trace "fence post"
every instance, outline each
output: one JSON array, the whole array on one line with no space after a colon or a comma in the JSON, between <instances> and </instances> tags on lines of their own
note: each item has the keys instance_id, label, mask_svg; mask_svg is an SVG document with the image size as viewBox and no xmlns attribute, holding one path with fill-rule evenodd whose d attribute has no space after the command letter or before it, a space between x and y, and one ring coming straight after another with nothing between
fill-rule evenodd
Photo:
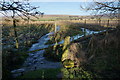
<instances>
[{"instance_id":1,"label":"fence post","mask_svg":"<svg viewBox=\"0 0 120 80\"><path fill-rule=\"evenodd\" d=\"M99 19L99 24L101 27L101 19Z\"/></svg>"},{"instance_id":2,"label":"fence post","mask_svg":"<svg viewBox=\"0 0 120 80\"><path fill-rule=\"evenodd\" d=\"M56 26L57 26L55 21L55 33L56 31Z\"/></svg>"},{"instance_id":3,"label":"fence post","mask_svg":"<svg viewBox=\"0 0 120 80\"><path fill-rule=\"evenodd\" d=\"M84 25L86 28L86 20L85 18Z\"/></svg>"},{"instance_id":4,"label":"fence post","mask_svg":"<svg viewBox=\"0 0 120 80\"><path fill-rule=\"evenodd\" d=\"M107 27L109 27L109 18L107 22Z\"/></svg>"}]
</instances>

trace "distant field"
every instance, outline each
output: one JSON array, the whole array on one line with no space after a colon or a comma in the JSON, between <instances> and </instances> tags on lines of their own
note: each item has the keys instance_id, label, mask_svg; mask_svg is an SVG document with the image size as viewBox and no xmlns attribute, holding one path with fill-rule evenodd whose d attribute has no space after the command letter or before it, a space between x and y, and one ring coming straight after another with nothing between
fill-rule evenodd
<instances>
[{"instance_id":1,"label":"distant field","mask_svg":"<svg viewBox=\"0 0 120 80\"><path fill-rule=\"evenodd\" d=\"M43 17L39 16L36 16L39 18L31 17L31 20L29 22L31 24L36 24L51 23L55 23L57 20L58 24L60 20L60 22L63 21L67 21L77 23L89 24L100 25L106 27L113 27L117 26L118 22L118 20L114 18L115 19L110 19L107 17L105 17L100 20L93 18L94 19L90 18L93 16L87 16L73 15L44 15ZM10 18L6 18L2 17L4 18L0 19L0 24L3 24L1 23L6 24L12 25L12 19ZM28 24L28 22L27 20L23 20L17 17L16 16L17 21L17 25L22 25L20 24L24 25Z\"/></svg>"}]
</instances>

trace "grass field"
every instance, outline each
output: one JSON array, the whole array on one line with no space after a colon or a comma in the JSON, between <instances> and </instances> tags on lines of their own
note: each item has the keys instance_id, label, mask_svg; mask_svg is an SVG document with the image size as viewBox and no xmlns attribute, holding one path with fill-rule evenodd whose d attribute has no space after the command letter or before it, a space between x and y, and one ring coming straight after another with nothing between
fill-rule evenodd
<instances>
[{"instance_id":1,"label":"grass field","mask_svg":"<svg viewBox=\"0 0 120 80\"><path fill-rule=\"evenodd\" d=\"M73 15L45 15L42 17L38 16L38 18L32 17L30 17L31 21L30 20L30 24L34 24L49 23L53 23L57 21L59 22L60 21L68 21L76 23L81 23L90 24L99 25L107 27L114 27L118 24L118 20L116 18L110 19L108 18L110 17L104 17L99 20L100 19L94 18L92 19L91 17L93 16L87 16ZM12 25L12 20L10 17L9 19L4 17L0 20L1 25L3 22L3 24L7 24ZM26 19L25 21L17 17L16 20L17 18L18 24L19 25L23 24L22 25L28 24Z\"/></svg>"}]
</instances>

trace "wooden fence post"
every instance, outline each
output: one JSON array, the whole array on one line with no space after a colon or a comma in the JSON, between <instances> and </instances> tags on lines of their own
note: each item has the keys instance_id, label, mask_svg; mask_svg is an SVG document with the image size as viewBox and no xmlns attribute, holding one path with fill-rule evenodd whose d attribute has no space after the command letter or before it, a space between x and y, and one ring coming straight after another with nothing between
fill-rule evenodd
<instances>
[{"instance_id":1,"label":"wooden fence post","mask_svg":"<svg viewBox=\"0 0 120 80\"><path fill-rule=\"evenodd\" d=\"M107 27L109 27L109 18L107 21Z\"/></svg>"},{"instance_id":2,"label":"wooden fence post","mask_svg":"<svg viewBox=\"0 0 120 80\"><path fill-rule=\"evenodd\" d=\"M101 27L101 19L99 19L99 24Z\"/></svg>"},{"instance_id":3,"label":"wooden fence post","mask_svg":"<svg viewBox=\"0 0 120 80\"><path fill-rule=\"evenodd\" d=\"M56 33L56 28L57 26L55 21L55 23L55 31Z\"/></svg>"},{"instance_id":4,"label":"wooden fence post","mask_svg":"<svg viewBox=\"0 0 120 80\"><path fill-rule=\"evenodd\" d=\"M86 28L86 20L85 18L84 25Z\"/></svg>"}]
</instances>

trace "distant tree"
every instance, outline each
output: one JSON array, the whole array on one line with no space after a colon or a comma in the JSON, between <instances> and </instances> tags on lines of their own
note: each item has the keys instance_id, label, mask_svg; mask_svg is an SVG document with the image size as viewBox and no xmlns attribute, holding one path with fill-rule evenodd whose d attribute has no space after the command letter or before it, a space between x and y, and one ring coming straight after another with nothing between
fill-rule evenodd
<instances>
[{"instance_id":1,"label":"distant tree","mask_svg":"<svg viewBox=\"0 0 120 80\"><path fill-rule=\"evenodd\" d=\"M12 15L11 16L12 20L13 18L13 26L15 38L15 44L16 48L19 48L19 44L17 32L16 27L16 16L18 16L23 19L29 19L30 17L28 16L32 16L37 17L35 15L39 13L37 10L38 7L31 6L29 2L27 1L21 1L17 0L19 1L15 0L16 1L12 0L5 0L7 1L4 0L2 1L0 1L0 12L5 16L7 17L10 15L7 16L8 13L9 15L10 11Z\"/></svg>"},{"instance_id":2,"label":"distant tree","mask_svg":"<svg viewBox=\"0 0 120 80\"><path fill-rule=\"evenodd\" d=\"M41 13L41 17L43 17L44 13Z\"/></svg>"},{"instance_id":3,"label":"distant tree","mask_svg":"<svg viewBox=\"0 0 120 80\"><path fill-rule=\"evenodd\" d=\"M116 18L114 17L118 18L118 22L119 24L117 25L120 25L119 20L120 22L120 0L114 0L108 1L104 2L106 1L103 2L99 0L92 0L95 2L86 7L81 6L81 8L87 11L90 11L95 12L96 15L101 15L102 16L106 15L110 17L111 19L111 17L114 18Z\"/></svg>"},{"instance_id":4,"label":"distant tree","mask_svg":"<svg viewBox=\"0 0 120 80\"><path fill-rule=\"evenodd\" d=\"M91 17L91 19L94 19L94 17Z\"/></svg>"},{"instance_id":5,"label":"distant tree","mask_svg":"<svg viewBox=\"0 0 120 80\"><path fill-rule=\"evenodd\" d=\"M101 19L103 15L97 15L93 16L97 19L99 25L101 25Z\"/></svg>"},{"instance_id":6,"label":"distant tree","mask_svg":"<svg viewBox=\"0 0 120 80\"><path fill-rule=\"evenodd\" d=\"M80 17L79 20L83 20L83 17Z\"/></svg>"}]
</instances>

